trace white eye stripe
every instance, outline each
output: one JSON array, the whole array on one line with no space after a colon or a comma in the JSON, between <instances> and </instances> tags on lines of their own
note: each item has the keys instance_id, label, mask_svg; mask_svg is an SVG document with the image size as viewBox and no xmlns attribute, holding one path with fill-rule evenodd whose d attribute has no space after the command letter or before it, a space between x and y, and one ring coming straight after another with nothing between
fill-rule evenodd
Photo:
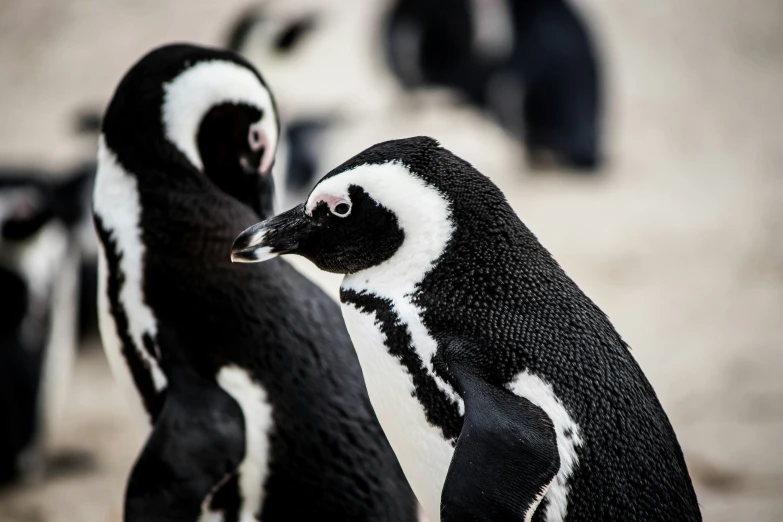
<instances>
[{"instance_id":1,"label":"white eye stripe","mask_svg":"<svg viewBox=\"0 0 783 522\"><path fill-rule=\"evenodd\" d=\"M271 95L252 70L233 62L220 60L211 60L197 63L184 71L170 82L164 85L164 100L162 116L166 136L170 142L180 149L197 169L204 169L196 141L197 131L203 117L211 108L222 103L231 103L248 105L263 111L263 117L256 123L266 136L270 148L276 147L278 140L278 132ZM265 164L271 165L274 150L270 151L268 159L265 153Z\"/></svg>"}]
</instances>

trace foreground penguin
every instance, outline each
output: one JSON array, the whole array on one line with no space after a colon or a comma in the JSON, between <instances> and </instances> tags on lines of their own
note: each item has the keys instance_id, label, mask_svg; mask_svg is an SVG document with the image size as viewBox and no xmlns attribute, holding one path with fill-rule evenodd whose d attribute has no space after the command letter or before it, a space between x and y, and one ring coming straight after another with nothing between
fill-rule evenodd
<instances>
[{"instance_id":1,"label":"foreground penguin","mask_svg":"<svg viewBox=\"0 0 783 522\"><path fill-rule=\"evenodd\" d=\"M261 520L301 520L414 521L416 501L371 408L357 359L335 303L284 261L257 271L231 264L226 253L236 232L270 214L273 189L270 172L278 138L277 115L272 97L256 70L235 53L184 45L170 45L152 51L131 68L117 88L104 117L94 200L96 226L102 247L99 271L101 332L110 361L118 377L134 385L153 429L130 477L126 494L125 519L130 521Z\"/></svg>"},{"instance_id":2,"label":"foreground penguin","mask_svg":"<svg viewBox=\"0 0 783 522\"><path fill-rule=\"evenodd\" d=\"M700 521L696 498L676 436L651 386L606 316L579 290L515 214L498 188L479 172L428 137L383 142L368 149L324 176L303 204L244 231L231 249L234 262L253 262L289 252L305 256L322 269L346 274L340 290L344 316L362 365L373 405L420 502L432 520L455 521L610 521Z\"/></svg>"},{"instance_id":3,"label":"foreground penguin","mask_svg":"<svg viewBox=\"0 0 783 522\"><path fill-rule=\"evenodd\" d=\"M550 156L567 167L588 171L596 169L601 161L602 110L600 64L588 27L571 4L564 0L396 0L386 18L384 36L384 51L389 66L404 88L410 89L426 86L442 86L460 93L471 103L491 114L507 130L523 136L531 159L535 164Z\"/></svg>"}]
</instances>

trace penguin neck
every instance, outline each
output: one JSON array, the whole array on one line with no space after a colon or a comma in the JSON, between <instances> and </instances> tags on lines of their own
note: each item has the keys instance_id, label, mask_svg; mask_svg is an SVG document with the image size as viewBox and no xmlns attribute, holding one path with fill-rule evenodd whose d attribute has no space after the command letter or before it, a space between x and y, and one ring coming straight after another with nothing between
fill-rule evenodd
<instances>
[{"instance_id":1,"label":"penguin neck","mask_svg":"<svg viewBox=\"0 0 783 522\"><path fill-rule=\"evenodd\" d=\"M242 202L218 188L208 177L191 166L177 165L146 169L145 176L139 176L139 195L143 216L141 224L147 248L169 258L187 258L206 265L223 264L229 260L230 247L237 234L254 223L264 220L272 215L261 215Z\"/></svg>"},{"instance_id":2,"label":"penguin neck","mask_svg":"<svg viewBox=\"0 0 783 522\"><path fill-rule=\"evenodd\" d=\"M451 241L455 230L455 224L452 217L448 201L439 194L433 191L423 207L427 208L427 214L423 218L429 223L426 228L420 226L421 214L397 213L398 224L404 235L403 243L390 258L379 264L346 276L340 288L357 291L369 291L377 295L393 299L408 298L414 293L418 284L438 265Z\"/></svg>"},{"instance_id":3,"label":"penguin neck","mask_svg":"<svg viewBox=\"0 0 783 522\"><path fill-rule=\"evenodd\" d=\"M206 265L223 264L229 261L229 251L235 237L241 230L268 217L258 215L248 207L215 187L207 180L200 180L204 186L202 190L192 190L181 191L174 189L148 191L141 191L140 197L146 219L141 220L148 249L170 258L186 257Z\"/></svg>"}]
</instances>

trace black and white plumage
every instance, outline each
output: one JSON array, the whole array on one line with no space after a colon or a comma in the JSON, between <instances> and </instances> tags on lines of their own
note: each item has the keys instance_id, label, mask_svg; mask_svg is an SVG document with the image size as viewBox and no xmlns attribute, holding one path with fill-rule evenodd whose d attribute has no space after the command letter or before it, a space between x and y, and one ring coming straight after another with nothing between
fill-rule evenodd
<instances>
[{"instance_id":1,"label":"black and white plumage","mask_svg":"<svg viewBox=\"0 0 783 522\"><path fill-rule=\"evenodd\" d=\"M69 173L62 179L51 179L51 173L34 169L3 167L0 171L0 414L3 426L0 430L0 483L23 477L36 477L47 470L49 440L62 414L66 390L72 367L79 330L79 277L81 259L80 228L89 215L85 191L93 177L88 168Z\"/></svg>"},{"instance_id":2,"label":"black and white plumage","mask_svg":"<svg viewBox=\"0 0 783 522\"><path fill-rule=\"evenodd\" d=\"M101 331L107 353L118 378L131 385L152 424L152 431L128 481L125 520L197 520L200 516L229 521L326 519L414 521L417 503L371 408L357 359L335 303L284 261L258 270L231 264L227 254L236 232L271 213L273 186L270 172L279 134L274 100L258 72L236 53L187 45L172 45L153 50L134 65L119 84L103 120L94 202L95 221L102 247L99 271Z\"/></svg>"},{"instance_id":3,"label":"black and white plumage","mask_svg":"<svg viewBox=\"0 0 783 522\"><path fill-rule=\"evenodd\" d=\"M232 255L235 261L253 262L289 252L305 256L322 269L346 274L340 290L344 316L361 362L374 408L413 488L431 520L454 520L583 521L614 520L643 521L700 520L696 498L677 438L652 388L605 314L579 290L516 215L497 186L430 138L412 138L376 144L330 172L317 184L305 203L248 229L236 239Z\"/></svg>"},{"instance_id":4,"label":"black and white plumage","mask_svg":"<svg viewBox=\"0 0 783 522\"><path fill-rule=\"evenodd\" d=\"M397 0L387 15L384 34L385 56L391 70L405 88L440 86L452 89L463 95L467 101L487 111L512 133L523 135L532 160L536 161L547 153L568 167L591 170L599 166L601 159L602 105L599 60L587 27L573 7L566 0Z\"/></svg>"}]
</instances>

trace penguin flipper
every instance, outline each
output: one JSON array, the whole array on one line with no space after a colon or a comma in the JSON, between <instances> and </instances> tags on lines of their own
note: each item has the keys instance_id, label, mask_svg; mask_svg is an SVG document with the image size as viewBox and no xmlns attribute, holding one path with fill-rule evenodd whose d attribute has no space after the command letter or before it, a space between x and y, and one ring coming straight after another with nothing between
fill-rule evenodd
<instances>
[{"instance_id":1,"label":"penguin flipper","mask_svg":"<svg viewBox=\"0 0 783 522\"><path fill-rule=\"evenodd\" d=\"M238 404L214 382L191 373L183 375L171 375L164 405L144 448L133 468L126 491L124 521L129 522L198 521L202 511L202 505L236 470L245 454L244 418Z\"/></svg>"},{"instance_id":2,"label":"penguin flipper","mask_svg":"<svg viewBox=\"0 0 783 522\"><path fill-rule=\"evenodd\" d=\"M441 494L441 521L446 522L479 521L525 521L529 520L558 471L560 463L553 424L545 412L526 399L515 395L506 389L489 384L465 364L449 361L448 369L465 403L464 421Z\"/></svg>"}]
</instances>

